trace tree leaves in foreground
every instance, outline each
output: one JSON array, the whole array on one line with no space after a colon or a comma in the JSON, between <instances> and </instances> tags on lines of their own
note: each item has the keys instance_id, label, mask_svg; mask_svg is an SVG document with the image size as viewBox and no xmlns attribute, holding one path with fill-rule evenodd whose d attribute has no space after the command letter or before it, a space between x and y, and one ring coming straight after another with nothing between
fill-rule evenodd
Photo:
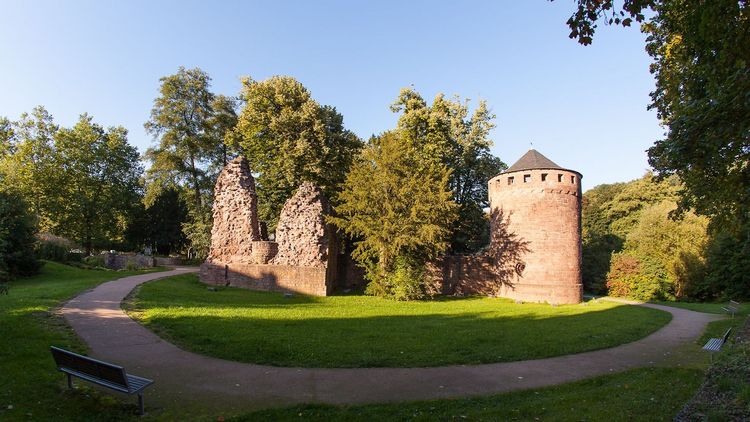
<instances>
[{"instance_id":1,"label":"tree leaves in foreground","mask_svg":"<svg viewBox=\"0 0 750 422\"><path fill-rule=\"evenodd\" d=\"M258 210L260 219L268 223L269 230L274 230L281 210L285 202L304 181L309 181L322 188L329 200L336 204L338 193L354 158L362 147L361 141L343 126L343 117L332 107L319 105L304 86L294 78L283 76L275 76L264 81L244 80L241 98L246 103L240 114L237 126L232 138L249 162L250 168L256 176L256 187L259 198Z\"/></svg>"},{"instance_id":2,"label":"tree leaves in foreground","mask_svg":"<svg viewBox=\"0 0 750 422\"><path fill-rule=\"evenodd\" d=\"M392 131L372 139L348 174L344 188L339 197L340 203L336 208L336 216L329 220L356 240L353 258L365 268L368 280L367 293L399 299L412 299L423 296L424 265L427 260L432 259L447 248L452 225L456 217L456 206L449 188L450 172L445 166L430 160L425 160L420 150L397 131Z\"/></svg>"},{"instance_id":3,"label":"tree leaves in foreground","mask_svg":"<svg viewBox=\"0 0 750 422\"><path fill-rule=\"evenodd\" d=\"M677 214L691 210L710 217L714 241L709 249L707 283L702 291L710 298L728 294L750 297L750 260L747 253L750 248L750 118L750 34L750 17L747 0L690 1L686 0L624 0L619 4L613 0L578 0L577 10L570 19L571 36L583 44L590 44L598 22L628 26L632 21L643 22L642 29L647 35L646 50L653 59L650 69L656 81L649 108L655 109L667 130L665 139L658 140L648 151L649 161L659 176L677 175L683 184ZM650 9L649 18L644 13Z\"/></svg>"}]
</instances>

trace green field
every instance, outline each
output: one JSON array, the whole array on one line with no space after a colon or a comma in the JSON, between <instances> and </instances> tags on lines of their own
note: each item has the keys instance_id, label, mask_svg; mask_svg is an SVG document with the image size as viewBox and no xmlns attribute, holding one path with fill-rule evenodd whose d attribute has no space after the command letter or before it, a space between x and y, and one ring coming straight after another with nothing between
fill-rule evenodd
<instances>
[{"instance_id":1,"label":"green field","mask_svg":"<svg viewBox=\"0 0 750 422\"><path fill-rule=\"evenodd\" d=\"M66 420L107 421L130 417L135 408L132 404L124 405L110 396L97 394L81 383L83 394L66 391L65 376L57 372L49 351L50 344L82 352L86 351L81 342L54 311L61 303L83 291L106 281L144 272L132 271L84 270L47 261L39 275L11 282L9 295L0 295L0 384L0 420Z\"/></svg>"},{"instance_id":2,"label":"green field","mask_svg":"<svg viewBox=\"0 0 750 422\"><path fill-rule=\"evenodd\" d=\"M399 302L366 296L313 297L300 295L288 298L278 293L261 292L232 288L211 292L192 273L144 284L128 307L130 314L155 332L184 348L203 354L231 360L281 366L324 367L420 367L513 361L549 357L610 347L642 338L670 322L671 314L657 310L602 301L573 305L517 304L509 300L493 298L445 298L429 301Z\"/></svg>"}]
</instances>

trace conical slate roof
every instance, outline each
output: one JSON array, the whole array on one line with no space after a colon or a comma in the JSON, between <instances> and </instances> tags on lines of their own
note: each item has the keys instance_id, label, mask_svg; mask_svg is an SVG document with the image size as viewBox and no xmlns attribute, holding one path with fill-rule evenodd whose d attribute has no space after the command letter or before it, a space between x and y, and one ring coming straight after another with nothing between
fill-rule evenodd
<instances>
[{"instance_id":1,"label":"conical slate roof","mask_svg":"<svg viewBox=\"0 0 750 422\"><path fill-rule=\"evenodd\" d=\"M527 153L522 156L519 160L503 173L507 173L525 170L544 169L556 169L565 170L543 155L534 149L530 149Z\"/></svg>"}]
</instances>

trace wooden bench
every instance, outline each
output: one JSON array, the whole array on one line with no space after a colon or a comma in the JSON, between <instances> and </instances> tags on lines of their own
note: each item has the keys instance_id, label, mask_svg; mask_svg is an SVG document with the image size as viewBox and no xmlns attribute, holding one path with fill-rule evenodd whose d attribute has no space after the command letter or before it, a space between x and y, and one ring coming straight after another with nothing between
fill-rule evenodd
<instances>
[{"instance_id":1,"label":"wooden bench","mask_svg":"<svg viewBox=\"0 0 750 422\"><path fill-rule=\"evenodd\" d=\"M723 310L731 314L732 318L734 318L735 314L738 312L740 303L732 300L731 299L727 305L722 307Z\"/></svg>"},{"instance_id":2,"label":"wooden bench","mask_svg":"<svg viewBox=\"0 0 750 422\"><path fill-rule=\"evenodd\" d=\"M713 354L716 352L720 351L723 345L727 341L732 330L731 326L725 333L722 338L712 338L703 346L703 350L710 352L711 360L712 362Z\"/></svg>"},{"instance_id":3,"label":"wooden bench","mask_svg":"<svg viewBox=\"0 0 750 422\"><path fill-rule=\"evenodd\" d=\"M152 384L154 381L126 373L123 367L101 361L74 353L57 347L52 346L50 349L57 366L58 370L66 374L69 388L73 389L72 377L77 377L94 384L109 388L116 391L128 394L138 394L139 415L144 415L144 409L143 390Z\"/></svg>"}]
</instances>

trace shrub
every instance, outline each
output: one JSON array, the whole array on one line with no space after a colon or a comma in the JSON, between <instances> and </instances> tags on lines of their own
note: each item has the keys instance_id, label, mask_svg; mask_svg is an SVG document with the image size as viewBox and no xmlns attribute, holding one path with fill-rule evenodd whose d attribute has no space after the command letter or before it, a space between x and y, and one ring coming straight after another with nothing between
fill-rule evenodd
<instances>
[{"instance_id":1,"label":"shrub","mask_svg":"<svg viewBox=\"0 0 750 422\"><path fill-rule=\"evenodd\" d=\"M92 256L87 256L83 258L82 258L81 262L86 265L93 267L104 267L105 265L104 256L102 255L90 255Z\"/></svg>"},{"instance_id":2,"label":"shrub","mask_svg":"<svg viewBox=\"0 0 750 422\"><path fill-rule=\"evenodd\" d=\"M35 236L37 229L36 219L31 213L24 198L18 193L8 190L0 190L0 281L6 281L19 276L31 275L37 272L41 266L41 262L37 258L34 250Z\"/></svg>"},{"instance_id":3,"label":"shrub","mask_svg":"<svg viewBox=\"0 0 750 422\"><path fill-rule=\"evenodd\" d=\"M665 268L656 260L635 256L626 252L613 255L611 267L607 275L607 287L610 295L614 296L631 298L637 300L668 299L674 299L674 285L668 280Z\"/></svg>"},{"instance_id":4,"label":"shrub","mask_svg":"<svg viewBox=\"0 0 750 422\"><path fill-rule=\"evenodd\" d=\"M366 288L365 293L371 295L386 297L397 300L408 300L419 299L425 297L425 293L424 289L426 274L424 266L414 260L404 257L398 257L394 269L383 274L373 271L368 271L368 277L370 281ZM373 274L379 274L374 277Z\"/></svg>"},{"instance_id":5,"label":"shrub","mask_svg":"<svg viewBox=\"0 0 750 422\"><path fill-rule=\"evenodd\" d=\"M79 262L84 255L81 251L75 249L75 243L66 238L48 233L41 233L37 235L36 252L39 258L41 259L63 263Z\"/></svg>"}]
</instances>

